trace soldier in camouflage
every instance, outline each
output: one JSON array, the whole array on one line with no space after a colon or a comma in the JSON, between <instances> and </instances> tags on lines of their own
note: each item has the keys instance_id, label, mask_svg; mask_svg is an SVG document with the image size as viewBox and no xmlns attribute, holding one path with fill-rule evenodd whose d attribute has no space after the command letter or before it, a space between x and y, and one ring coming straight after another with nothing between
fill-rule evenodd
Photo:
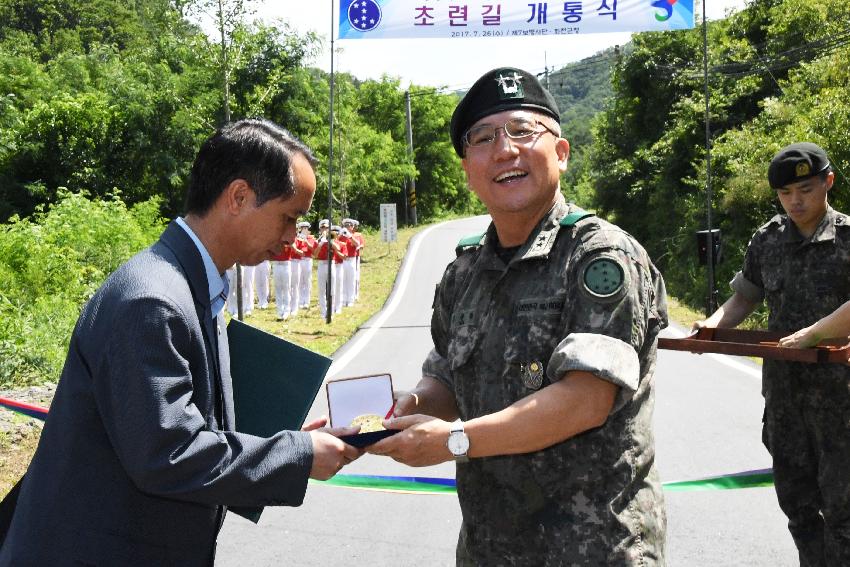
<instances>
[{"instance_id":1,"label":"soldier in camouflage","mask_svg":"<svg viewBox=\"0 0 850 567\"><path fill-rule=\"evenodd\" d=\"M497 69L480 78L459 105L452 119L452 139L473 190L487 207L494 221L485 234L462 240L456 260L449 265L436 292L432 325L434 347L423 366L423 377L414 392L398 400L397 417L384 423L387 427L405 430L372 446L369 450L417 467L456 459L457 485L463 520L457 548L457 565L663 565L666 521L662 494L655 465L652 424L656 338L667 319L663 280L641 246L626 232L563 201L558 178L566 168L570 144L560 136L557 105L533 75L517 69Z\"/></svg>"},{"instance_id":2,"label":"soldier in camouflage","mask_svg":"<svg viewBox=\"0 0 850 567\"><path fill-rule=\"evenodd\" d=\"M695 327L736 327L764 299L769 309L768 330L790 331L810 325L850 300L850 217L831 209L826 198L835 178L825 151L813 143L795 143L779 151L771 162L767 175L787 215L777 215L756 231L747 248L743 268L731 282L734 295L707 320L695 323ZM765 359L762 373L765 402L763 440L773 459L775 488L780 506L787 516L802 566L850 566L850 367L842 364L808 364Z\"/></svg>"}]
</instances>

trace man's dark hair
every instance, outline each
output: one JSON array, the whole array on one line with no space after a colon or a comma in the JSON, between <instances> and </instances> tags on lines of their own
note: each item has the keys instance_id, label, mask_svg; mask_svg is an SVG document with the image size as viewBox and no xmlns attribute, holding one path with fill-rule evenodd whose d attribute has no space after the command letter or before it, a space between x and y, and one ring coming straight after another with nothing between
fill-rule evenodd
<instances>
[{"instance_id":1,"label":"man's dark hair","mask_svg":"<svg viewBox=\"0 0 850 567\"><path fill-rule=\"evenodd\" d=\"M290 160L294 154L302 154L314 168L317 161L310 149L287 130L270 121L261 119L244 119L225 125L204 142L193 164L186 199L186 212L202 216L207 213L227 186L236 179L244 179L255 193L258 206L272 199L290 197L295 190Z\"/></svg>"}]
</instances>

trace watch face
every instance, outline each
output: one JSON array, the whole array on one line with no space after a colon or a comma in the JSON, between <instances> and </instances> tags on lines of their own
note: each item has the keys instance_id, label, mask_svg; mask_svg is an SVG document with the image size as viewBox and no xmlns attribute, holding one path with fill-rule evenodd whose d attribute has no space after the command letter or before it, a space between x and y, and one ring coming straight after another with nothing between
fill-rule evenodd
<instances>
[{"instance_id":1,"label":"watch face","mask_svg":"<svg viewBox=\"0 0 850 567\"><path fill-rule=\"evenodd\" d=\"M451 453L456 456L465 455L469 448L469 440L466 434L459 431L451 432L448 438L447 445Z\"/></svg>"}]
</instances>

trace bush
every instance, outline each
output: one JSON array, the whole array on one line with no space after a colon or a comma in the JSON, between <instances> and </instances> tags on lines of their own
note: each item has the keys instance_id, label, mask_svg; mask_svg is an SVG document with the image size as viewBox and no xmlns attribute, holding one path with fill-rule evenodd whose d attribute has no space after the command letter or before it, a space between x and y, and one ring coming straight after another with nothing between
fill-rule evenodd
<instances>
[{"instance_id":1,"label":"bush","mask_svg":"<svg viewBox=\"0 0 850 567\"><path fill-rule=\"evenodd\" d=\"M115 194L110 200L91 200L87 195L63 192L57 204L26 219L14 217L0 231L0 278L4 283L0 296L0 387L19 386L58 379L70 336L81 308L107 276L137 251L151 244L161 232L164 224L159 215L159 202L155 198L128 208Z\"/></svg>"}]
</instances>

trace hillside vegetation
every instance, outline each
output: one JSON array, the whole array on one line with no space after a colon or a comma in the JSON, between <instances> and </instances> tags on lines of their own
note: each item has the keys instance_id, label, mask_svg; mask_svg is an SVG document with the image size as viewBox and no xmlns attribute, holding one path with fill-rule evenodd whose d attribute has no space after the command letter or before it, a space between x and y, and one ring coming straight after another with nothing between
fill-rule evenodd
<instances>
[{"instance_id":1,"label":"hillside vegetation","mask_svg":"<svg viewBox=\"0 0 850 567\"><path fill-rule=\"evenodd\" d=\"M769 159L783 146L796 141L812 141L826 148L836 170L836 186L829 198L837 210L850 211L850 147L845 140L850 127L850 5L840 0L753 0L747 9L722 21L709 22L709 86L714 227L722 229L723 257L717 276L721 302L730 292L727 283L739 267L750 235L778 211L778 202L765 177ZM594 123L594 140L581 181L582 194L593 195L593 207L638 237L662 270L671 293L696 305L704 305L707 294L705 269L697 264L694 232L706 228L705 102L702 66L702 29L664 33L635 34L630 50L612 70L613 96Z\"/></svg>"},{"instance_id":2,"label":"hillside vegetation","mask_svg":"<svg viewBox=\"0 0 850 567\"><path fill-rule=\"evenodd\" d=\"M321 43L315 35L294 33L284 22L269 24L242 18L234 24L224 50L188 17L204 0L0 0L0 267L0 386L55 380L79 309L111 270L158 235L165 221L181 212L188 172L199 145L224 119L223 77L228 76L231 118L262 116L285 125L314 148L319 158L319 196L327 191L329 76L310 65ZM631 43L548 73L549 84L563 112L562 125L574 151L563 185L567 197L621 225L644 244L664 274L671 294L697 307L706 304L706 269L697 263L694 233L706 225L706 162L701 28L692 30L635 34ZM840 0L753 0L744 11L708 25L713 224L723 231L723 258L716 275L722 301L752 232L777 212L776 200L765 179L768 160L781 146L804 139L821 144L831 156L838 176L830 201L840 210L850 211L850 149L845 140L850 124L850 6ZM335 210L377 226L379 203L403 204L406 179L415 174L420 223L447 214L464 214L483 210L468 190L446 132L458 94L412 87L414 161L407 154L404 97L398 78L362 81L343 73L336 77L334 170ZM318 197L310 221L324 216L324 197Z\"/></svg>"}]
</instances>

